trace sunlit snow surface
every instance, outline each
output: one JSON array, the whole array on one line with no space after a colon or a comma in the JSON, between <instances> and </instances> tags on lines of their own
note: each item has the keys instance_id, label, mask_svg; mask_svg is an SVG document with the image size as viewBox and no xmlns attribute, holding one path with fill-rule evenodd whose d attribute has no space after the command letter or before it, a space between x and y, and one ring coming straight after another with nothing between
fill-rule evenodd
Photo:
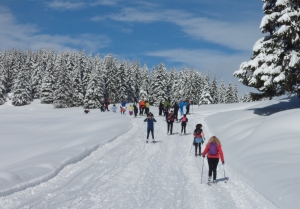
<instances>
[{"instance_id":1,"label":"sunlit snow surface","mask_svg":"<svg viewBox=\"0 0 300 209\"><path fill-rule=\"evenodd\" d=\"M300 156L299 152L300 144L300 111L294 108L299 106L299 100L293 99L290 103L286 100L249 103L218 105L192 106L187 129L188 135L180 136L180 124L174 123L174 135L167 135L167 127L163 117L158 117L157 108L151 107L151 111L156 115L155 132L156 143L145 144L146 132L146 123L143 122L144 116L136 118L111 112L102 113L98 110L91 110L90 114L85 115L82 108L53 109L51 105L41 105L37 101L30 105L22 107L10 106L8 102L0 107L0 151L0 193L5 194L0 200L0 208L210 208L298 208L300 189ZM206 159L204 163L203 181L201 185L201 177L203 158L194 156L194 146L190 155L192 140L191 133L197 123L202 123L207 139L214 134L222 140L225 157L225 169L228 182L224 182L223 168L219 163L218 172L218 184L210 186L206 185L208 168Z\"/></svg>"}]
</instances>

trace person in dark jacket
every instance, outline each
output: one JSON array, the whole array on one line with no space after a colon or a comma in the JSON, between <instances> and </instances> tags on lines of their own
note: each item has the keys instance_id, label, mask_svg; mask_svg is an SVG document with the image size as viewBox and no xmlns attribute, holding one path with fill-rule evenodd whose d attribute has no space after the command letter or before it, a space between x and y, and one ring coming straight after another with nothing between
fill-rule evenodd
<instances>
[{"instance_id":1,"label":"person in dark jacket","mask_svg":"<svg viewBox=\"0 0 300 209\"><path fill-rule=\"evenodd\" d=\"M153 118L153 114L151 112L147 115L149 116L143 121L146 122L147 122L147 138L146 143L148 143L148 140L150 132L151 132L152 136L153 143L154 141L155 143L154 136L154 122L155 122L157 121Z\"/></svg>"},{"instance_id":2,"label":"person in dark jacket","mask_svg":"<svg viewBox=\"0 0 300 209\"><path fill-rule=\"evenodd\" d=\"M187 119L186 114L184 114L184 116L178 121L180 122L181 120L181 136L183 134L183 130L185 135L186 133L186 126L188 121L188 117Z\"/></svg>"},{"instance_id":3,"label":"person in dark jacket","mask_svg":"<svg viewBox=\"0 0 300 209\"><path fill-rule=\"evenodd\" d=\"M177 123L178 121L178 116L179 106L176 101L174 105L173 104L174 112L174 117L176 121Z\"/></svg>"},{"instance_id":4,"label":"person in dark jacket","mask_svg":"<svg viewBox=\"0 0 300 209\"><path fill-rule=\"evenodd\" d=\"M171 136L172 134L174 119L174 114L172 110L168 116L167 122L168 124L168 134L169 132Z\"/></svg>"},{"instance_id":5,"label":"person in dark jacket","mask_svg":"<svg viewBox=\"0 0 300 209\"><path fill-rule=\"evenodd\" d=\"M164 109L164 105L163 105L162 101L160 101L159 108L159 116L162 116L162 113Z\"/></svg>"}]
</instances>

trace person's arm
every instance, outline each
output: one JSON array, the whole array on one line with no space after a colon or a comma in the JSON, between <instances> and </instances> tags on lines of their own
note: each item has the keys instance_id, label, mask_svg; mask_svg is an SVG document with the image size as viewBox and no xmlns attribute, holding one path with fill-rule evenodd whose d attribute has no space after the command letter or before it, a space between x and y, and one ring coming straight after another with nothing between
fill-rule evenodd
<instances>
[{"instance_id":1,"label":"person's arm","mask_svg":"<svg viewBox=\"0 0 300 209\"><path fill-rule=\"evenodd\" d=\"M225 161L224 160L224 156L221 145L218 145L218 149L221 159L223 165Z\"/></svg>"},{"instance_id":2,"label":"person's arm","mask_svg":"<svg viewBox=\"0 0 300 209\"><path fill-rule=\"evenodd\" d=\"M147 118L143 121L146 122L148 121L148 118Z\"/></svg>"},{"instance_id":3,"label":"person's arm","mask_svg":"<svg viewBox=\"0 0 300 209\"><path fill-rule=\"evenodd\" d=\"M153 121L156 122L156 121L153 117Z\"/></svg>"}]
</instances>

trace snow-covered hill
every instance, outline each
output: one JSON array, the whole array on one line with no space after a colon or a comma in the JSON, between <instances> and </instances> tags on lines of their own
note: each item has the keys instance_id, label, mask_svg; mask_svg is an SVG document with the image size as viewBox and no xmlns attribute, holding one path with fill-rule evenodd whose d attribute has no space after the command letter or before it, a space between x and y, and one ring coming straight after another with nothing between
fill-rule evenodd
<instances>
[{"instance_id":1,"label":"snow-covered hill","mask_svg":"<svg viewBox=\"0 0 300 209\"><path fill-rule=\"evenodd\" d=\"M192 107L187 129L188 135L179 136L180 124L174 124L175 135L167 135L166 123L163 117L158 117L157 108L151 107L151 111L156 115L155 134L157 143L145 144L146 125L143 121L144 116L136 118L111 112L102 113L98 110L92 110L90 114L83 114L83 108L53 109L52 105L42 105L37 101L28 106L18 107L7 104L0 106L0 158L0 193L5 196L0 199L0 208L211 208L298 208L300 201L297 197L300 193L299 164L300 128L299 130L300 114L298 99L293 97L292 101L286 100L235 104L196 106ZM225 156L225 168L229 181L225 185L222 166L218 168L219 184L211 186L201 183L202 163L204 162L203 181L207 181L207 161L190 154L192 139L191 133L197 123L202 123L207 139L214 134L221 139Z\"/></svg>"}]
</instances>

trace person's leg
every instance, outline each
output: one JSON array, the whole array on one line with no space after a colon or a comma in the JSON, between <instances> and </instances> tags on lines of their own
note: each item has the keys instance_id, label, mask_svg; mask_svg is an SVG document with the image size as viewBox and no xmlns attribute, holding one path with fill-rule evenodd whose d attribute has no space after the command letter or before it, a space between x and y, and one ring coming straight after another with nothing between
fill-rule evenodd
<instances>
[{"instance_id":1,"label":"person's leg","mask_svg":"<svg viewBox=\"0 0 300 209\"><path fill-rule=\"evenodd\" d=\"M183 132L184 128L184 124L182 122L181 124L181 135Z\"/></svg>"},{"instance_id":2,"label":"person's leg","mask_svg":"<svg viewBox=\"0 0 300 209\"><path fill-rule=\"evenodd\" d=\"M152 138L154 141L154 129L151 129Z\"/></svg>"},{"instance_id":3,"label":"person's leg","mask_svg":"<svg viewBox=\"0 0 300 209\"><path fill-rule=\"evenodd\" d=\"M169 133L170 125L169 121L168 123L167 121L167 129L168 127L167 133Z\"/></svg>"},{"instance_id":4,"label":"person's leg","mask_svg":"<svg viewBox=\"0 0 300 209\"><path fill-rule=\"evenodd\" d=\"M147 139L148 141L150 130L151 132L151 129L147 129Z\"/></svg>"},{"instance_id":5,"label":"person's leg","mask_svg":"<svg viewBox=\"0 0 300 209\"><path fill-rule=\"evenodd\" d=\"M172 135L173 126L173 122L171 122L171 130L170 131Z\"/></svg>"},{"instance_id":6,"label":"person's leg","mask_svg":"<svg viewBox=\"0 0 300 209\"><path fill-rule=\"evenodd\" d=\"M212 166L213 180L216 180L217 172L217 168L219 160L219 158L213 158L212 161Z\"/></svg>"},{"instance_id":7,"label":"person's leg","mask_svg":"<svg viewBox=\"0 0 300 209\"><path fill-rule=\"evenodd\" d=\"M208 179L209 183L211 181L212 173L213 163L213 159L211 158L207 158L209 167L209 173L208 171L209 181Z\"/></svg>"},{"instance_id":8,"label":"person's leg","mask_svg":"<svg viewBox=\"0 0 300 209\"><path fill-rule=\"evenodd\" d=\"M195 156L197 156L197 153L198 143L195 143Z\"/></svg>"},{"instance_id":9,"label":"person's leg","mask_svg":"<svg viewBox=\"0 0 300 209\"><path fill-rule=\"evenodd\" d=\"M184 123L183 126L184 130L184 134L186 134L186 123Z\"/></svg>"}]
</instances>

